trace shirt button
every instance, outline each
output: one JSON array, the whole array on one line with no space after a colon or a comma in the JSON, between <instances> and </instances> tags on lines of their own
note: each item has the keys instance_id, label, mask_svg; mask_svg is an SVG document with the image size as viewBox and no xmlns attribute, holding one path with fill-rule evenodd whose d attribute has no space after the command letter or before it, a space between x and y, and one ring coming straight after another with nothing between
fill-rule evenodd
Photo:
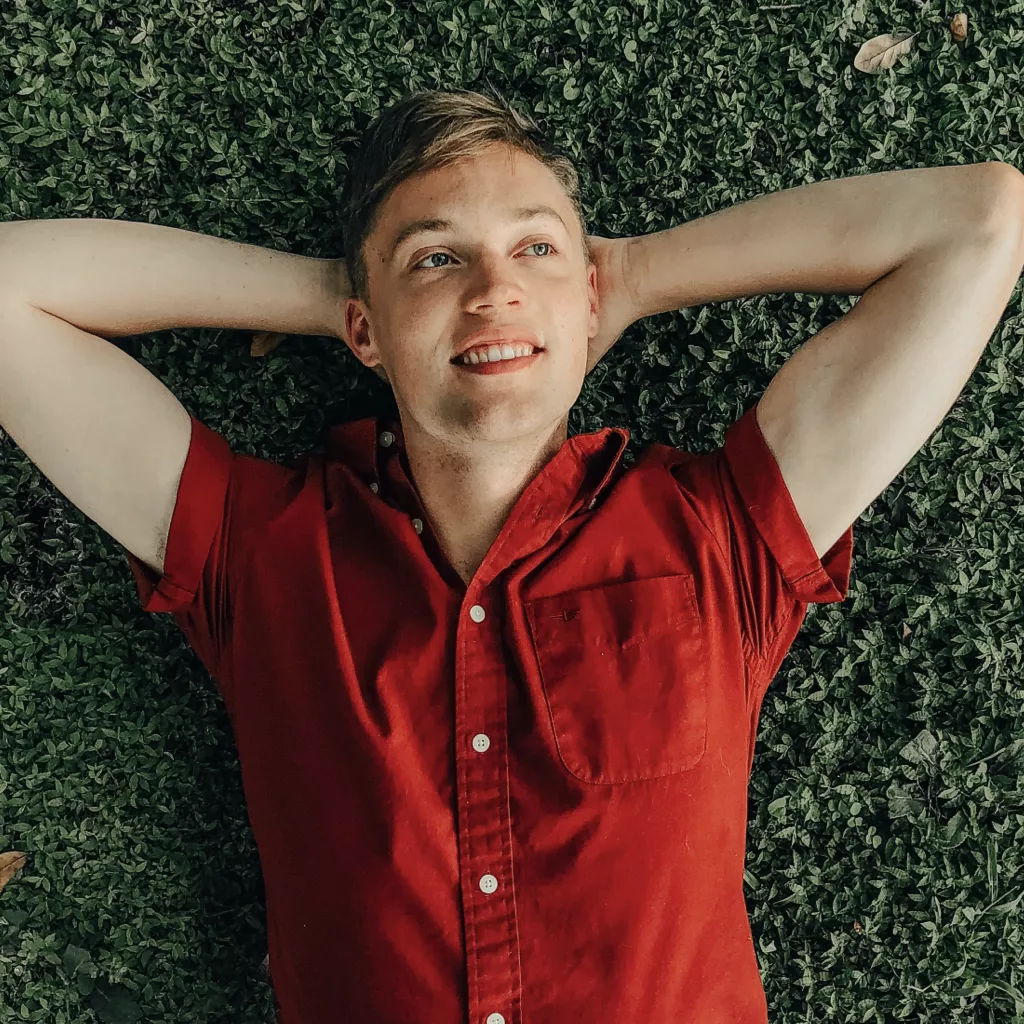
<instances>
[{"instance_id":1,"label":"shirt button","mask_svg":"<svg viewBox=\"0 0 1024 1024\"><path fill-rule=\"evenodd\" d=\"M485 752L489 749L490 743L489 737L482 733L474 735L472 742L474 749L478 752Z\"/></svg>"},{"instance_id":2,"label":"shirt button","mask_svg":"<svg viewBox=\"0 0 1024 1024\"><path fill-rule=\"evenodd\" d=\"M481 877L479 885L482 892L489 894L492 893L498 888L498 882L495 876L491 874L486 874Z\"/></svg>"},{"instance_id":3,"label":"shirt button","mask_svg":"<svg viewBox=\"0 0 1024 1024\"><path fill-rule=\"evenodd\" d=\"M389 447L395 440L394 434L388 431L385 431L380 434L379 441L382 447Z\"/></svg>"},{"instance_id":4,"label":"shirt button","mask_svg":"<svg viewBox=\"0 0 1024 1024\"><path fill-rule=\"evenodd\" d=\"M488 1015L486 1019L486 1024L505 1024L505 1017L501 1014L496 1012Z\"/></svg>"},{"instance_id":5,"label":"shirt button","mask_svg":"<svg viewBox=\"0 0 1024 1024\"><path fill-rule=\"evenodd\" d=\"M423 527L423 523L421 519L415 518L412 520L412 524L417 534L422 533Z\"/></svg>"},{"instance_id":6,"label":"shirt button","mask_svg":"<svg viewBox=\"0 0 1024 1024\"><path fill-rule=\"evenodd\" d=\"M485 617L485 611L483 607L479 605L475 605L471 607L469 614L472 620L477 623L484 621Z\"/></svg>"},{"instance_id":7,"label":"shirt button","mask_svg":"<svg viewBox=\"0 0 1024 1024\"><path fill-rule=\"evenodd\" d=\"M372 482L368 485L373 493L378 493L379 488L377 482Z\"/></svg>"},{"instance_id":8,"label":"shirt button","mask_svg":"<svg viewBox=\"0 0 1024 1024\"><path fill-rule=\"evenodd\" d=\"M593 510L597 503L597 498L593 498L588 504L588 510Z\"/></svg>"}]
</instances>

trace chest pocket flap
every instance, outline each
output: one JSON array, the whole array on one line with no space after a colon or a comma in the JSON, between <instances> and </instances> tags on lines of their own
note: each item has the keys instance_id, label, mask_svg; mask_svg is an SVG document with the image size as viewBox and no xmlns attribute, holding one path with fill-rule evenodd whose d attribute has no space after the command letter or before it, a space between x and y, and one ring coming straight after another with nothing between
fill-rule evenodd
<instances>
[{"instance_id":1,"label":"chest pocket flap","mask_svg":"<svg viewBox=\"0 0 1024 1024\"><path fill-rule=\"evenodd\" d=\"M607 584L523 602L531 631L545 697L560 758L568 771L583 781L610 784L639 781L684 771L696 765L705 752L707 727L705 647L692 574L681 574Z\"/></svg>"}]
</instances>

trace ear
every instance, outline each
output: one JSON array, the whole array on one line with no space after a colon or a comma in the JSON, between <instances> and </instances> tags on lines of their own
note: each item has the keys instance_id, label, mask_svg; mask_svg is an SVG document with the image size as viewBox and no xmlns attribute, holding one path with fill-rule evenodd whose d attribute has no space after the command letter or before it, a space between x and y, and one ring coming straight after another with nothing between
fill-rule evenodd
<instances>
[{"instance_id":1,"label":"ear","mask_svg":"<svg viewBox=\"0 0 1024 1024\"><path fill-rule=\"evenodd\" d=\"M384 373L378 349L371 332L365 304L357 298L349 297L346 301L343 339L358 360L365 366L371 369L384 380L388 379Z\"/></svg>"},{"instance_id":2,"label":"ear","mask_svg":"<svg viewBox=\"0 0 1024 1024\"><path fill-rule=\"evenodd\" d=\"M588 264L587 273L587 283L590 308L588 327L588 340L593 339L598 333L600 326L600 295L598 287L598 272L596 263L592 261Z\"/></svg>"}]
</instances>

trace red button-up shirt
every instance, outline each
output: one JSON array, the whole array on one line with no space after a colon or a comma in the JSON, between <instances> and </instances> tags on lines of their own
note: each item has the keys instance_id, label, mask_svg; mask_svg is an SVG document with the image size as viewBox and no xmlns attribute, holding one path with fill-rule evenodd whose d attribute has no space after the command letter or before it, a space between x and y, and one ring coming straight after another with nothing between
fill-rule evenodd
<instances>
[{"instance_id":1,"label":"red button-up shirt","mask_svg":"<svg viewBox=\"0 0 1024 1024\"><path fill-rule=\"evenodd\" d=\"M743 892L748 783L761 700L804 619L807 602L842 601L849 585L852 526L819 561L751 408L727 430L722 448L698 455L651 443L628 468L622 458L629 431L613 427L569 438L524 491L468 587L448 564L411 480L398 421L382 416L333 427L322 448L282 465L231 451L225 438L195 419L170 529L163 577L129 554L145 611L171 613L223 696L238 750L246 801L265 882L270 972L280 1024L653 1024L765 1024L767 1013Z\"/></svg>"}]
</instances>

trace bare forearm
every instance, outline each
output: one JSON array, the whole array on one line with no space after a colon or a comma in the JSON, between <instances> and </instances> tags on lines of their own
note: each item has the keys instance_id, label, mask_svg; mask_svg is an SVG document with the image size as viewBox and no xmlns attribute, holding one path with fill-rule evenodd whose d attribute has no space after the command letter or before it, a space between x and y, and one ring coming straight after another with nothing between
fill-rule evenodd
<instances>
[{"instance_id":1,"label":"bare forearm","mask_svg":"<svg viewBox=\"0 0 1024 1024\"><path fill-rule=\"evenodd\" d=\"M332 335L337 312L333 303L338 261L301 256L168 226L131 221L87 218L20 221L0 223L0 293L13 295L80 328L107 337L145 333L177 327L211 327L260 330L285 333Z\"/></svg>"},{"instance_id":2,"label":"bare forearm","mask_svg":"<svg viewBox=\"0 0 1024 1024\"><path fill-rule=\"evenodd\" d=\"M912 253L939 240L984 224L998 204L992 201L1005 186L1010 168L995 161L977 164L890 171L823 181L768 194L684 224L631 240L631 279L643 316L705 303L779 292L858 295L901 264Z\"/></svg>"}]
</instances>

